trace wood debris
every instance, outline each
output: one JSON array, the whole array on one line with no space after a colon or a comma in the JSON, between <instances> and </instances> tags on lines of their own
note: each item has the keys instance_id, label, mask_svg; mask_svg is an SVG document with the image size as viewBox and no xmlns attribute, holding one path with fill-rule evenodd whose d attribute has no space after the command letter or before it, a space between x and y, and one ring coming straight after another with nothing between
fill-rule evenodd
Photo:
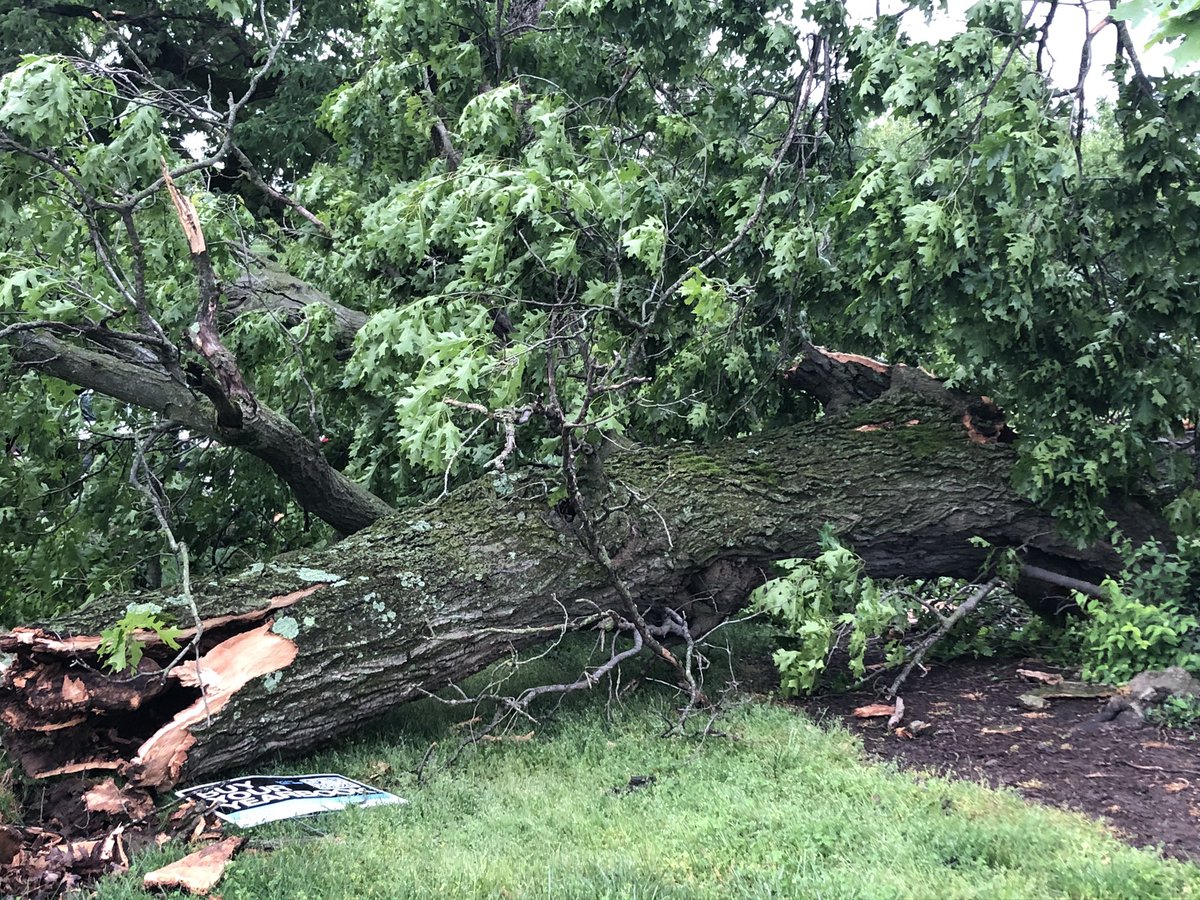
<instances>
[{"instance_id":1,"label":"wood debris","mask_svg":"<svg viewBox=\"0 0 1200 900\"><path fill-rule=\"evenodd\" d=\"M903 719L904 715L904 702L902 698L896 696L894 704L894 709L887 723L887 728L894 731Z\"/></svg>"},{"instance_id":2,"label":"wood debris","mask_svg":"<svg viewBox=\"0 0 1200 900\"><path fill-rule=\"evenodd\" d=\"M213 889L223 876L229 862L246 841L244 837L229 837L217 843L211 844L173 863L145 875L143 881L144 889L172 890L185 889L196 895L206 895Z\"/></svg>"},{"instance_id":3,"label":"wood debris","mask_svg":"<svg viewBox=\"0 0 1200 900\"><path fill-rule=\"evenodd\" d=\"M149 818L155 811L154 801L148 792L132 788L119 788L111 777L90 788L82 797L88 811L127 816L132 821L139 821Z\"/></svg>"},{"instance_id":4,"label":"wood debris","mask_svg":"<svg viewBox=\"0 0 1200 900\"><path fill-rule=\"evenodd\" d=\"M1037 670L1027 669L1017 669L1016 674L1029 680L1049 685L1057 685L1063 683L1064 679L1062 675L1049 673Z\"/></svg>"},{"instance_id":5,"label":"wood debris","mask_svg":"<svg viewBox=\"0 0 1200 900\"><path fill-rule=\"evenodd\" d=\"M877 703L859 707L853 710L852 715L857 718L867 718L890 717L895 714L896 708L894 704L885 704Z\"/></svg>"}]
</instances>

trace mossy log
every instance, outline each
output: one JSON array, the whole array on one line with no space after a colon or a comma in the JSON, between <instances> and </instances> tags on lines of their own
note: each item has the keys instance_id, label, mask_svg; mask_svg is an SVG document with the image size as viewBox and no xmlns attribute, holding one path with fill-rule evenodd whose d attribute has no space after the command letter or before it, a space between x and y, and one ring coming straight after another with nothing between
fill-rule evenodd
<instances>
[{"instance_id":1,"label":"mossy log","mask_svg":"<svg viewBox=\"0 0 1200 900\"><path fill-rule=\"evenodd\" d=\"M194 589L204 625L199 673L194 659L159 674L174 653L151 638L138 675L113 678L99 672L98 635L134 601L173 602L161 593L113 597L52 622L0 635L0 649L11 655L0 683L0 715L9 752L32 778L114 769L136 784L156 790L273 756L303 752L418 697L464 679L509 653L595 621L596 612L620 605L609 575L582 549L574 525L550 499L554 485L542 472L484 478L431 505L388 517L324 551L292 555ZM722 616L740 607L778 559L814 554L822 526L831 525L879 577L979 576L986 553L969 540L977 535L997 547L1026 546L1044 567L1073 575L1092 573L1110 561L1105 547L1081 551L1054 536L1053 522L1009 488L1012 450L969 433L961 414L907 391L817 422L719 444L628 449L608 459L589 487L594 509L610 508L601 529L614 565L645 609L667 605L695 621ZM190 616L178 604L174 616L183 625Z\"/></svg>"}]
</instances>

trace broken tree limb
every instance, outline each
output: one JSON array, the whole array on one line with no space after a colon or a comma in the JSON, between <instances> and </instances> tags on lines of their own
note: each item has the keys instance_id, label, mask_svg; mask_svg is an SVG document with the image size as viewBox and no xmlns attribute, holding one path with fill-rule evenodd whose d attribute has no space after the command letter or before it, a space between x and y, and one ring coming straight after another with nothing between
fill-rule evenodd
<instances>
[{"instance_id":1,"label":"broken tree limb","mask_svg":"<svg viewBox=\"0 0 1200 900\"><path fill-rule=\"evenodd\" d=\"M916 666L920 664L926 653L940 640L951 631L956 624L964 618L998 586L1000 579L994 578L981 586L968 598L956 608L952 614L944 619L936 630L921 643L888 689L887 696L895 697L903 684Z\"/></svg>"},{"instance_id":2,"label":"broken tree limb","mask_svg":"<svg viewBox=\"0 0 1200 900\"><path fill-rule=\"evenodd\" d=\"M1015 439L1015 433L1006 425L1003 411L988 397L978 397L949 389L937 378L923 369L900 364L891 364L861 355L837 352L805 342L798 358L783 373L784 380L791 386L810 394L820 402L827 414L838 414L873 401L890 392L917 396L959 413L970 438L979 443L1008 443Z\"/></svg>"},{"instance_id":3,"label":"broken tree limb","mask_svg":"<svg viewBox=\"0 0 1200 900\"><path fill-rule=\"evenodd\" d=\"M246 271L240 278L222 286L226 301L218 312L222 324L233 321L238 316L257 313L276 316L287 327L298 325L309 315L311 309L320 308L328 312L332 321L335 343L341 348L348 348L368 318L367 314L338 303L327 294L308 283L294 277L270 261L252 257L245 260Z\"/></svg>"},{"instance_id":4,"label":"broken tree limb","mask_svg":"<svg viewBox=\"0 0 1200 900\"><path fill-rule=\"evenodd\" d=\"M136 784L158 789L272 756L306 751L408 701L457 682L522 647L551 639L606 610L625 608L607 574L583 548L575 525L558 513L542 471L511 474L503 497L486 477L453 493L440 503L389 517L330 548L257 564L239 575L193 589L204 626L199 670L181 664L164 682L158 670L173 654L148 634L142 670L132 676L110 677L98 671L98 632L120 618L130 600L173 603L164 593L110 597L52 622L0 635L0 650L13 655L0 683L0 719L9 753L34 778L70 771L116 771ZM675 609L690 621L728 614L770 573L772 561L818 553L820 529L829 524L861 556L873 577L977 577L987 554L969 540L979 535L995 547L1036 547L1045 566L1102 568L1116 561L1107 546L1081 550L1054 536L1053 522L1008 486L1013 454L1006 446L971 442L956 414L920 398L889 396L850 414L709 447L633 448L606 461L605 496L592 497L592 508L606 511L598 536L641 610ZM863 422L904 422L905 426L862 431Z\"/></svg>"},{"instance_id":5,"label":"broken tree limb","mask_svg":"<svg viewBox=\"0 0 1200 900\"><path fill-rule=\"evenodd\" d=\"M1038 566L1026 563L1021 566L1020 575L1022 579L1028 579L1058 586L1096 598L1106 598L1106 592L1101 585L1075 578Z\"/></svg>"},{"instance_id":6,"label":"broken tree limb","mask_svg":"<svg viewBox=\"0 0 1200 900\"><path fill-rule=\"evenodd\" d=\"M239 427L222 427L210 400L171 377L161 366L143 364L75 344L41 331L23 331L11 336L6 347L19 366L44 373L155 412L195 433L243 450L266 462L292 491L301 506L345 534L360 530L393 511L390 506L330 465L317 446L286 417L263 404L245 411Z\"/></svg>"}]
</instances>

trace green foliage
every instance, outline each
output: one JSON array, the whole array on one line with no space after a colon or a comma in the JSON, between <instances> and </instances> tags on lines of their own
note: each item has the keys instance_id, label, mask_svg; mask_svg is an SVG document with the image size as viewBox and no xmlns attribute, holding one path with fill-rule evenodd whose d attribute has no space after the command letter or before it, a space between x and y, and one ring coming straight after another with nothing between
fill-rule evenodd
<instances>
[{"instance_id":1,"label":"green foliage","mask_svg":"<svg viewBox=\"0 0 1200 900\"><path fill-rule=\"evenodd\" d=\"M1105 597L1095 598L1076 593L1076 599L1086 618L1074 627L1074 637L1078 642L1085 678L1121 684L1142 671L1179 665L1192 670L1200 668L1200 626L1195 599L1196 566L1200 559L1200 543L1181 540L1175 553L1167 553L1155 542L1134 546L1127 541L1122 544L1126 567L1118 577L1104 580Z\"/></svg>"},{"instance_id":2,"label":"green foliage","mask_svg":"<svg viewBox=\"0 0 1200 900\"><path fill-rule=\"evenodd\" d=\"M314 0L264 73L233 130L240 156L181 176L178 184L197 207L220 280L236 280L247 252L307 279L368 320L348 349L327 306L292 318L259 309L221 326L259 401L290 416L337 467L394 505L408 504L484 472L506 444L505 424L527 410L506 466L557 464L561 435L544 418L552 366L563 411L636 441L717 440L813 416L816 407L785 388L777 373L805 340L927 365L954 385L996 397L1020 432L1017 484L1078 537L1103 533L1106 502L1153 479L1174 526L1187 533L1197 519L1193 472L1160 444L1200 411L1200 301L1197 297L1200 91L1194 78L1138 79L1123 62L1109 72L1120 93L1114 106L1080 126L1069 102L1037 67L1039 27L1014 0L974 4L962 32L935 44L911 42L894 15L852 25L842 4L810 3L802 21L788 0L555 0L490 7L475 0L390 0L363 5ZM143 329L130 294L141 283L147 312L174 341L195 322L197 283L170 204L158 193L143 197L127 222L112 205L155 184L161 168L220 147L229 97L242 98L291 8L280 0L253 9L241 0L180 0L165 17L154 3L132 0L107 24L50 0L33 0L1 14L0 189L0 326L37 321L75 340L74 328ZM159 417L98 397L86 423L71 389L13 371L4 379L0 567L18 574L0 584L0 621L8 623L103 593L170 582L154 523L132 509L129 436L163 425ZM270 470L242 454L177 433L149 454L200 574L226 572L260 556L332 537L300 512ZM803 600L818 621L797 687L813 678L816 648L853 613L870 633L889 609L853 611L848 597ZM588 360L612 380L646 379L587 400ZM492 330L501 310L513 327L501 340ZM299 215L280 195L302 204L326 229ZM1187 4L1171 7L1176 26L1194 12Z\"/></svg>"},{"instance_id":3,"label":"green foliage","mask_svg":"<svg viewBox=\"0 0 1200 900\"><path fill-rule=\"evenodd\" d=\"M785 697L813 691L825 669L831 651L844 637L851 671L858 678L865 674L865 655L868 639L907 627L906 610L879 587L874 580L864 574L862 560L839 542L828 526L821 534L821 553L814 558L786 560L777 565L788 574L768 581L751 594L751 606L767 613L782 629L787 645L774 652L773 659L781 675L781 691Z\"/></svg>"},{"instance_id":4,"label":"green foliage","mask_svg":"<svg viewBox=\"0 0 1200 900\"><path fill-rule=\"evenodd\" d=\"M796 198L783 191L766 199L783 258L737 255L722 273L693 273L698 249L748 219L786 120L751 97L751 84L785 88L783 69L722 66L737 54L783 64L787 41L768 50L762 41L772 11L729 4L670 3L634 14L623 4L562 3L555 11L556 30L525 32L498 50L477 31L469 3L402 3L378 8L371 40L377 56L360 80L331 96L321 118L341 147L343 168L322 167L298 187L300 196L345 235L333 254L313 254L300 245L292 257L307 275L344 294L361 293L372 271L393 272L386 294L366 293L361 302L376 313L358 338L343 386L370 402L355 424L352 454L373 488L390 496L422 489L451 465L454 474L471 475L499 452L504 435L444 406L446 395L494 409L521 405L545 394L549 307L570 302L588 321L590 351L603 361L650 356L658 373L647 387L624 398L606 398L595 412L608 429L636 436L710 438L773 420L784 405L772 372L801 335L792 297L827 269L804 249L818 242L812 225L797 226L787 211ZM571 353L557 382L568 410L581 403L580 357ZM490 333L488 310L504 306L515 325L511 347L500 353ZM428 136L436 115L453 136L456 164L432 152ZM519 433L521 454L538 462L555 449L534 428ZM709 89L695 96L665 86L702 73ZM630 339L630 326L648 319L646 336ZM673 92L667 109L655 96L664 88ZM718 27L723 37L715 51L707 36ZM830 163L820 156L811 163L816 176ZM678 295L656 295L682 278ZM431 107L426 91L436 84L437 103ZM497 71L497 52L510 63ZM644 32L648 20L664 33Z\"/></svg>"},{"instance_id":5,"label":"green foliage","mask_svg":"<svg viewBox=\"0 0 1200 900\"><path fill-rule=\"evenodd\" d=\"M1032 656L1051 661L1075 662L1075 645L1069 641L1061 627L1035 614L1020 600L1003 590L998 590L960 622L930 649L927 658L934 660L952 660L959 657L1001 659Z\"/></svg>"},{"instance_id":6,"label":"green foliage","mask_svg":"<svg viewBox=\"0 0 1200 900\"><path fill-rule=\"evenodd\" d=\"M115 624L101 632L101 641L98 648L98 655L104 666L114 673L136 671L143 655L144 641L137 632L150 632L171 649L180 649L177 639L184 631L168 624L162 617L163 608L155 603L128 604L125 614Z\"/></svg>"},{"instance_id":7,"label":"green foliage","mask_svg":"<svg viewBox=\"0 0 1200 900\"><path fill-rule=\"evenodd\" d=\"M1147 721L1161 727L1186 730L1200 730L1200 697L1190 696L1171 695L1149 709L1146 714Z\"/></svg>"},{"instance_id":8,"label":"green foliage","mask_svg":"<svg viewBox=\"0 0 1200 900\"><path fill-rule=\"evenodd\" d=\"M1177 67L1184 68L1194 65L1200 58L1200 6L1191 0L1125 0L1112 11L1112 18L1122 21L1131 21L1136 23L1151 22L1155 27L1148 45L1153 46L1160 43L1175 44L1169 53Z\"/></svg>"},{"instance_id":9,"label":"green foliage","mask_svg":"<svg viewBox=\"0 0 1200 900\"><path fill-rule=\"evenodd\" d=\"M1179 419L1196 405L1200 381L1191 328L1198 309L1187 287L1199 247L1189 195L1198 166L1191 125L1199 111L1193 80L1157 81L1154 97L1130 82L1113 114L1076 148L1071 108L1054 97L1051 84L1009 47L1034 39L1011 25L1023 16L1019 4L979 4L964 33L935 46L874 43L856 74L860 96L869 109L888 110L890 128L843 189L835 222L854 315L846 338L860 331L889 356L926 362L957 384L984 385L1013 416L1021 435L1018 486L1078 534L1102 532L1104 499L1150 474L1155 439L1177 432ZM1007 29L993 27L996 15L1011 22Z\"/></svg>"}]
</instances>

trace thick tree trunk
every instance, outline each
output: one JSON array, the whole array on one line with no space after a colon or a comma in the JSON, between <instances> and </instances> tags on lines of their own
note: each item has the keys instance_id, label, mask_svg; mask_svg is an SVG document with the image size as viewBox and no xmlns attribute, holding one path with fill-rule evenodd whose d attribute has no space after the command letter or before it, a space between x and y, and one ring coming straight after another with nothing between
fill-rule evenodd
<instances>
[{"instance_id":1,"label":"thick tree trunk","mask_svg":"<svg viewBox=\"0 0 1200 900\"><path fill-rule=\"evenodd\" d=\"M533 471L500 480L482 479L435 505L386 518L328 550L284 558L199 589L197 599L205 625L199 678L193 661L171 670L165 685L154 670L173 654L151 640L143 673L133 679L107 678L96 671L98 633L120 617L131 599L171 602L161 596L115 597L39 628L21 628L0 638L0 649L15 655L0 683L0 712L9 751L34 778L74 771L116 769L138 784L159 789L276 754L302 752L417 697L463 679L518 648L546 640L621 602L608 575L583 551L573 526L547 498L554 485ZM698 619L735 610L777 559L813 554L821 527L830 524L860 554L876 577L978 576L986 554L969 540L979 535L996 547L1032 547L1042 568L1088 578L1113 562L1104 547L1081 551L1054 537L1053 523L1009 488L1010 449L969 437L961 415L917 395L892 392L873 403L808 425L706 448L691 445L627 450L608 460L588 491L595 510L609 507L602 534L618 572L645 609L665 604Z\"/></svg>"}]
</instances>

